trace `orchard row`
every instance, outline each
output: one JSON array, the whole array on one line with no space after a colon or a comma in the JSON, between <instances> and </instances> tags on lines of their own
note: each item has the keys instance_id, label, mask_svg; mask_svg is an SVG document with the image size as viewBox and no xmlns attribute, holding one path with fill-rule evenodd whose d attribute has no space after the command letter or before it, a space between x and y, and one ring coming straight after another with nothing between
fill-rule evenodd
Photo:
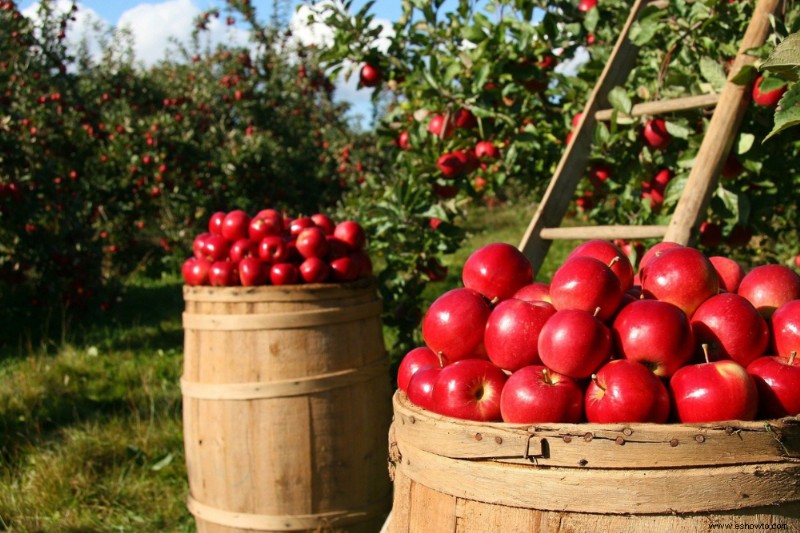
<instances>
[{"instance_id":1,"label":"orchard row","mask_svg":"<svg viewBox=\"0 0 800 533\"><path fill-rule=\"evenodd\" d=\"M685 423L776 418L800 415L800 275L788 267L773 264L756 266L747 272L735 261L723 256L707 257L695 248L668 242L659 243L645 252L637 272L620 248L607 241L593 240L577 246L554 274L549 284L534 282L532 268L524 255L511 245L496 242L474 251L463 265L463 286L440 295L428 308L421 326L425 345L407 352L398 369L398 386L418 406L456 418L519 423L575 422L620 423L675 421Z\"/></svg>"}]
</instances>

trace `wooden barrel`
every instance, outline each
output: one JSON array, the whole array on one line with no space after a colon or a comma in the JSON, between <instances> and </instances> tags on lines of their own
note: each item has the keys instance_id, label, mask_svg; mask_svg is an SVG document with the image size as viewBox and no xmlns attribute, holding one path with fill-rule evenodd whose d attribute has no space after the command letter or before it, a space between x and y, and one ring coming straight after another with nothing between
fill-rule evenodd
<instances>
[{"instance_id":1,"label":"wooden barrel","mask_svg":"<svg viewBox=\"0 0 800 533\"><path fill-rule=\"evenodd\" d=\"M184 370L182 378L184 440L190 492L187 504L200 532L219 533L262 531L345 531L371 533L379 530L391 506L391 485L386 468L386 438L391 416L391 392L388 365L380 320L381 304L373 281L365 280L348 284L247 287L184 287Z\"/></svg>"},{"instance_id":2,"label":"wooden barrel","mask_svg":"<svg viewBox=\"0 0 800 533\"><path fill-rule=\"evenodd\" d=\"M394 489L394 503L388 529L390 533L590 532L636 533L645 532L704 532L715 529L763 529L800 532L800 419L691 425L671 424L581 424L523 425L471 422L440 416L414 406L401 391L394 396L394 421L390 430L390 458Z\"/></svg>"}]
</instances>

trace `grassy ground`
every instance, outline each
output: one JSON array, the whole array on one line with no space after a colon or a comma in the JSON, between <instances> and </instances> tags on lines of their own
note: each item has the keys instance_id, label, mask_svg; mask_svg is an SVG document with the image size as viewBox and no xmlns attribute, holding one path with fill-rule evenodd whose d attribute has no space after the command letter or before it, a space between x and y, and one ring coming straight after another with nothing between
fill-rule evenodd
<instances>
[{"instance_id":1,"label":"grassy ground","mask_svg":"<svg viewBox=\"0 0 800 533\"><path fill-rule=\"evenodd\" d=\"M0 531L29 532L171 532L194 531L194 522L184 506L188 488L183 451L179 382L182 360L182 332L180 318L183 305L178 278L130 285L118 306L86 328L68 328L59 342L39 345L35 341L40 323L18 324L4 328L0 358ZM502 241L517 245L531 216L531 208L518 206L475 210L469 217L469 241L461 251L446 259L451 271L446 282L431 285L428 294L430 301L449 287L458 284L461 266L470 252L484 243ZM565 243L551 251L547 265L560 263L570 244ZM553 266L546 266L536 279L548 279Z\"/></svg>"}]
</instances>

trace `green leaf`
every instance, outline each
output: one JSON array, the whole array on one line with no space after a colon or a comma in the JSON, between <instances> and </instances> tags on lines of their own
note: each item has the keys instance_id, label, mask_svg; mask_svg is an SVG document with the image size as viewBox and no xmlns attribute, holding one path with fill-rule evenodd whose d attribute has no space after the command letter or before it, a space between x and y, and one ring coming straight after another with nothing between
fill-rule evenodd
<instances>
[{"instance_id":1,"label":"green leaf","mask_svg":"<svg viewBox=\"0 0 800 533\"><path fill-rule=\"evenodd\" d=\"M731 82L738 85L746 85L752 82L756 78L757 74L757 70L754 65L748 64L741 67L739 71L731 78Z\"/></svg>"},{"instance_id":2,"label":"green leaf","mask_svg":"<svg viewBox=\"0 0 800 533\"><path fill-rule=\"evenodd\" d=\"M775 48L770 54L765 62L761 64L760 69L778 74L783 78L792 81L798 81L800 78L800 33L793 33L788 36L779 44Z\"/></svg>"},{"instance_id":3,"label":"green leaf","mask_svg":"<svg viewBox=\"0 0 800 533\"><path fill-rule=\"evenodd\" d=\"M616 87L612 88L608 95L608 100L612 108L629 116L632 108L632 102L624 88L617 85Z\"/></svg>"},{"instance_id":4,"label":"green leaf","mask_svg":"<svg viewBox=\"0 0 800 533\"><path fill-rule=\"evenodd\" d=\"M170 453L156 463L152 465L150 469L153 471L159 471L171 464L174 457L172 453Z\"/></svg>"},{"instance_id":5,"label":"green leaf","mask_svg":"<svg viewBox=\"0 0 800 533\"><path fill-rule=\"evenodd\" d=\"M595 32L597 26L599 21L599 11L596 7L591 9L587 12L583 23L584 27L587 31L591 33Z\"/></svg>"},{"instance_id":6,"label":"green leaf","mask_svg":"<svg viewBox=\"0 0 800 533\"><path fill-rule=\"evenodd\" d=\"M764 93L773 91L781 89L786 86L785 80L775 76L765 76L760 83L759 88L760 92Z\"/></svg>"},{"instance_id":7,"label":"green leaf","mask_svg":"<svg viewBox=\"0 0 800 533\"><path fill-rule=\"evenodd\" d=\"M478 43L486 39L487 35L482 28L476 25L464 27L461 32L461 36L466 40L474 43Z\"/></svg>"},{"instance_id":8,"label":"green leaf","mask_svg":"<svg viewBox=\"0 0 800 533\"><path fill-rule=\"evenodd\" d=\"M788 89L779 102L778 107L775 114L773 130L766 136L763 142L791 127L800 125L800 83L794 83Z\"/></svg>"},{"instance_id":9,"label":"green leaf","mask_svg":"<svg viewBox=\"0 0 800 533\"><path fill-rule=\"evenodd\" d=\"M665 121L667 131L674 137L682 139L686 139L690 137L692 133L691 129L687 127L671 121Z\"/></svg>"},{"instance_id":10,"label":"green leaf","mask_svg":"<svg viewBox=\"0 0 800 533\"><path fill-rule=\"evenodd\" d=\"M701 74L705 80L709 82L716 91L720 91L725 84L726 78L723 68L717 61L707 57L702 57L699 63L699 67Z\"/></svg>"},{"instance_id":11,"label":"green leaf","mask_svg":"<svg viewBox=\"0 0 800 533\"><path fill-rule=\"evenodd\" d=\"M748 133L740 133L737 144L736 153L740 155L747 153L751 148L753 144L755 139L755 135Z\"/></svg>"}]
</instances>

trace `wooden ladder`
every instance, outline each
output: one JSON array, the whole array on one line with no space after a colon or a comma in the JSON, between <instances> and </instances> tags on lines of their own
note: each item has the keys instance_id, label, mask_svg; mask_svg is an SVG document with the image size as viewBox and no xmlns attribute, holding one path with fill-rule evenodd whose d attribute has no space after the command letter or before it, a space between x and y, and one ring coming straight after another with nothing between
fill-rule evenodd
<instances>
[{"instance_id":1,"label":"wooden ladder","mask_svg":"<svg viewBox=\"0 0 800 533\"><path fill-rule=\"evenodd\" d=\"M715 107L683 192L668 225L653 225L564 227L560 226L577 186L587 167L596 121L611 119L611 110L600 110L600 105L607 105L608 94L613 88L624 84L636 61L638 49L627 37L640 12L651 0L636 0L609 59L585 105L580 119L545 192L520 243L519 247L532 263L535 273L541 267L552 241L558 239L637 239L658 238L687 245L704 217L720 171L733 143L750 99L748 88L730 81L743 66L753 63L755 59L745 53L751 48L762 45L768 36L770 27L769 17L777 10L780 0L758 0L726 82L720 93L687 97L639 104L632 107L631 116L654 115L704 107Z\"/></svg>"}]
</instances>

